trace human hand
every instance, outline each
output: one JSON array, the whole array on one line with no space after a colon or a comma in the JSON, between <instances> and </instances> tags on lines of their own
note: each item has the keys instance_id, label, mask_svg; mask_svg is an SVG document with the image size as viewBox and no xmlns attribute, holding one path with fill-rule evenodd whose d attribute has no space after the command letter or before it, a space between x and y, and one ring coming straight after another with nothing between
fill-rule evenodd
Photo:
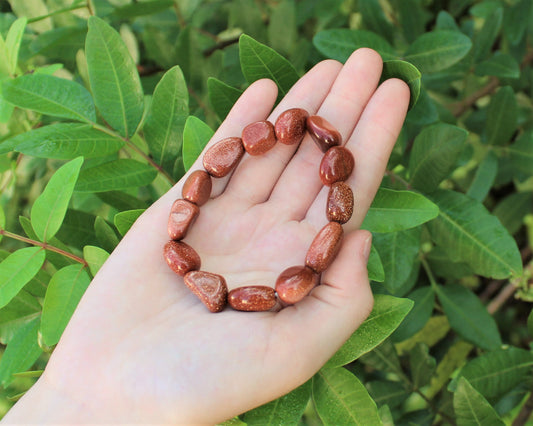
<instances>
[{"instance_id":1,"label":"human hand","mask_svg":"<svg viewBox=\"0 0 533 426\"><path fill-rule=\"evenodd\" d=\"M328 119L339 131L355 159L355 169L347 182L354 192L355 206L352 219L344 226L345 235L339 256L321 277L321 284L299 303L276 312L243 313L228 309L216 314L211 314L168 267L161 252L168 238L166 227L171 204L180 197L184 178L154 204L137 221L91 283L54 352L43 376L5 418L6 422L27 421L29 408L40 422L84 422L217 423L281 396L306 381L325 363L370 313L373 301L365 267L371 240L370 233L358 229L380 184L390 152L402 126L409 99L409 88L399 80L389 80L378 86L382 68L381 56L368 49L357 50L344 65L330 60L319 63L302 78L271 113L277 94L275 83L268 80L257 81L245 91L209 144L230 136L239 136L246 125L267 118L272 122L286 109L298 107ZM185 239L201 256L203 270L224 275L230 289L249 284L274 285L277 275L290 266L303 265L306 251L317 232L327 221L325 214L327 191L317 176L322 153L308 135L299 147L279 144L258 158L246 154L232 176L214 180L212 199L201 208L201 214ZM189 170L201 169L201 157Z\"/></svg>"}]
</instances>

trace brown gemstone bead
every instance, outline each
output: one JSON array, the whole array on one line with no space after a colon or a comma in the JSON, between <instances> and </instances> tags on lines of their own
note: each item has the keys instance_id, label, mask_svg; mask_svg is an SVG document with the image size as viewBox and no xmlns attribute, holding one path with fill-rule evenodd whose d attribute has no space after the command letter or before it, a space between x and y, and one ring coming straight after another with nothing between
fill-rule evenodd
<instances>
[{"instance_id":1,"label":"brown gemstone bead","mask_svg":"<svg viewBox=\"0 0 533 426\"><path fill-rule=\"evenodd\" d=\"M236 288L229 292L228 297L228 303L233 309L241 311L267 311L273 308L276 304L276 298L274 289L270 287L256 285L258 286L248 286Z\"/></svg>"},{"instance_id":2,"label":"brown gemstone bead","mask_svg":"<svg viewBox=\"0 0 533 426\"><path fill-rule=\"evenodd\" d=\"M287 304L294 304L298 302L308 295L311 291L318 283L319 276L315 274L313 270L306 266L293 266L283 271L277 279L275 287L279 299Z\"/></svg>"},{"instance_id":3,"label":"brown gemstone bead","mask_svg":"<svg viewBox=\"0 0 533 426\"><path fill-rule=\"evenodd\" d=\"M306 131L306 120L309 115L304 109L298 108L293 108L283 112L276 121L275 126L275 134L278 141L287 145L291 145L300 143L304 136Z\"/></svg>"},{"instance_id":4,"label":"brown gemstone bead","mask_svg":"<svg viewBox=\"0 0 533 426\"><path fill-rule=\"evenodd\" d=\"M220 275L202 271L190 271L184 277L184 281L187 286L211 312L219 312L223 310L227 303L227 298L228 292L225 279Z\"/></svg>"},{"instance_id":5,"label":"brown gemstone bead","mask_svg":"<svg viewBox=\"0 0 533 426\"><path fill-rule=\"evenodd\" d=\"M273 124L267 121L258 121L245 127L242 133L242 141L245 149L250 155L255 156L263 154L272 148L276 143L276 138Z\"/></svg>"},{"instance_id":6,"label":"brown gemstone bead","mask_svg":"<svg viewBox=\"0 0 533 426\"><path fill-rule=\"evenodd\" d=\"M328 121L321 117L315 115L307 118L306 123L306 127L309 133L320 149L325 153L331 147L340 145L342 140L340 133Z\"/></svg>"},{"instance_id":7,"label":"brown gemstone bead","mask_svg":"<svg viewBox=\"0 0 533 426\"><path fill-rule=\"evenodd\" d=\"M353 213L354 201L353 193L350 187L344 182L336 182L331 186L329 191L326 211L327 219L338 223L343 224L349 221Z\"/></svg>"},{"instance_id":8,"label":"brown gemstone bead","mask_svg":"<svg viewBox=\"0 0 533 426\"><path fill-rule=\"evenodd\" d=\"M328 268L338 254L342 243L343 231L342 226L336 222L329 222L317 234L310 246L306 256L305 264L317 274L321 273Z\"/></svg>"},{"instance_id":9,"label":"brown gemstone bead","mask_svg":"<svg viewBox=\"0 0 533 426\"><path fill-rule=\"evenodd\" d=\"M235 137L229 137L218 142L209 148L205 153L203 159L203 165L206 170L211 176L219 178L228 175L238 163L244 154L244 149L241 138Z\"/></svg>"},{"instance_id":10,"label":"brown gemstone bead","mask_svg":"<svg viewBox=\"0 0 533 426\"><path fill-rule=\"evenodd\" d=\"M212 183L210 175L205 170L196 170L189 175L182 188L182 197L198 206L201 206L209 200L212 188Z\"/></svg>"},{"instance_id":11,"label":"brown gemstone bead","mask_svg":"<svg viewBox=\"0 0 533 426\"><path fill-rule=\"evenodd\" d=\"M164 245L164 256L167 263L172 270L178 275L183 276L191 271L198 270L201 265L201 260L197 252L189 245L181 241L175 241L171 240Z\"/></svg>"},{"instance_id":12,"label":"brown gemstone bead","mask_svg":"<svg viewBox=\"0 0 533 426\"><path fill-rule=\"evenodd\" d=\"M322 159L319 170L320 178L323 184L329 186L336 182L347 180L354 168L354 159L352 154L347 148L336 146L331 148L327 151Z\"/></svg>"},{"instance_id":13,"label":"brown gemstone bead","mask_svg":"<svg viewBox=\"0 0 533 426\"><path fill-rule=\"evenodd\" d=\"M200 210L198 206L184 199L178 199L172 205L169 217L167 230L170 238L174 240L179 240L185 237L189 228L194 222L199 214Z\"/></svg>"}]
</instances>

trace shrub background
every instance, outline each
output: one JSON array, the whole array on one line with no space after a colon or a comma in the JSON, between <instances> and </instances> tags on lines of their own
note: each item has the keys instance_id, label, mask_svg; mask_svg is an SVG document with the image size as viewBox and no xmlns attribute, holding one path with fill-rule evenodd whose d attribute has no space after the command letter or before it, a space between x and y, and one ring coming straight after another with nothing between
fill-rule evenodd
<instances>
[{"instance_id":1,"label":"shrub background","mask_svg":"<svg viewBox=\"0 0 533 426\"><path fill-rule=\"evenodd\" d=\"M355 48L370 47L378 51L385 61L383 79L393 76L404 79L411 87L411 108L377 196L363 225L375 234L369 269L376 301L372 315L312 380L290 394L232 420L232 424L526 424L533 408L531 334L533 218L532 42L533 6L529 0L283 0L279 1L151 0L3 0L0 9L0 417L39 375L90 280L138 215L184 174L247 84L264 77L273 78L282 96L304 72L326 57L344 61ZM121 78L105 86L101 77L112 71ZM123 102L113 94L122 91Z\"/></svg>"}]
</instances>

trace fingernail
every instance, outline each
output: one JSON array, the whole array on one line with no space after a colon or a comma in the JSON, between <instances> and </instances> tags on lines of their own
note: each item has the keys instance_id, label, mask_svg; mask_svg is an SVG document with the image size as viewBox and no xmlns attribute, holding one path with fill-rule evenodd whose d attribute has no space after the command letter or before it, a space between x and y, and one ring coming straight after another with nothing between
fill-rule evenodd
<instances>
[{"instance_id":1,"label":"fingernail","mask_svg":"<svg viewBox=\"0 0 533 426\"><path fill-rule=\"evenodd\" d=\"M371 249L372 241L372 235L373 234L369 233L367 238L365 239L363 247L363 258L366 264L368 261Z\"/></svg>"}]
</instances>

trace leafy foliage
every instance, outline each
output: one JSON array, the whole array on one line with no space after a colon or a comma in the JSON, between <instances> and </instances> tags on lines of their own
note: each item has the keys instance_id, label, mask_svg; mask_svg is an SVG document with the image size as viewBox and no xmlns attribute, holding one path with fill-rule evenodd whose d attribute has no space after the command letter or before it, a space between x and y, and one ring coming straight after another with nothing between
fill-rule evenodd
<instances>
[{"instance_id":1,"label":"leafy foliage","mask_svg":"<svg viewBox=\"0 0 533 426\"><path fill-rule=\"evenodd\" d=\"M245 424L525 424L531 404L533 312L527 302L533 301L533 106L531 102L533 49L530 0L291 0L271 1L95 0L74 2L67 0L9 0L0 4L0 344L0 417L9 406L6 397L26 391L45 364L89 282L137 218L189 169L243 90L252 82L265 77L277 83L280 100L303 73L325 58L344 62L356 48L374 48L384 59L382 78L403 78L411 90L410 111L388 165L387 174L362 226L375 234L368 268L375 297L374 309L365 322L311 380L289 394L240 416ZM33 367L27 378L19 374Z\"/></svg>"}]
</instances>

